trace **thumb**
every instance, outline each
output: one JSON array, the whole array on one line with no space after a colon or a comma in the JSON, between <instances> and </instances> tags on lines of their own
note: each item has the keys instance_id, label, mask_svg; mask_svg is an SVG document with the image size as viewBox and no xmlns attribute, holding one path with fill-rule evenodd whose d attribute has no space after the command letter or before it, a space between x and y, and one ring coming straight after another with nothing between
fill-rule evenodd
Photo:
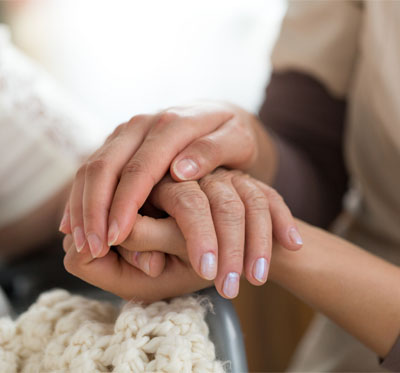
<instances>
[{"instance_id":1,"label":"thumb","mask_svg":"<svg viewBox=\"0 0 400 373\"><path fill-rule=\"evenodd\" d=\"M255 140L244 131L237 130L237 120L232 119L213 132L194 141L179 153L173 160L170 167L170 172L173 179L177 181L197 180L210 173L220 166L224 166L232 168L245 169L253 159L255 154Z\"/></svg>"},{"instance_id":2,"label":"thumb","mask_svg":"<svg viewBox=\"0 0 400 373\"><path fill-rule=\"evenodd\" d=\"M222 157L222 150L220 144L217 143L211 134L196 140L175 157L171 164L170 171L172 178L177 181L197 180L211 172L221 165Z\"/></svg>"}]
</instances>

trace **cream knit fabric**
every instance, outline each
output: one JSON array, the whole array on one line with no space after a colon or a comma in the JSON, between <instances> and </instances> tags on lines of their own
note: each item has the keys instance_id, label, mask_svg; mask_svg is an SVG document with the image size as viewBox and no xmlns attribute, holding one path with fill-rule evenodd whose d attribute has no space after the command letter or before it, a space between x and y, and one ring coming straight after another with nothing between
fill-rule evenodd
<instances>
[{"instance_id":1,"label":"cream knit fabric","mask_svg":"<svg viewBox=\"0 0 400 373\"><path fill-rule=\"evenodd\" d=\"M54 290L43 294L39 298L30 308L15 321L8 318L0 319L0 372L80 372L84 373L99 372L196 372L200 373L213 372L224 372L223 364L215 359L214 346L208 338L208 327L204 320L206 309L194 297L183 297L174 299L170 302L158 302L145 306L135 303L127 303L120 312L111 304L73 295L63 290Z\"/></svg>"}]
</instances>

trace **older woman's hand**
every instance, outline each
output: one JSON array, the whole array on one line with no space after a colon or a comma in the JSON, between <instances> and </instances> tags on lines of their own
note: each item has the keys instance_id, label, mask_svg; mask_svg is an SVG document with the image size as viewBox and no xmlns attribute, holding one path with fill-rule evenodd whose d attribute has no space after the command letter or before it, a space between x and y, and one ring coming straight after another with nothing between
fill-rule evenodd
<instances>
[{"instance_id":1,"label":"older woman's hand","mask_svg":"<svg viewBox=\"0 0 400 373\"><path fill-rule=\"evenodd\" d=\"M118 245L126 239L134 226L137 213L154 187L169 170L174 180L197 180L211 172L220 165L247 171L261 168L267 173L273 173L274 152L272 143L255 116L233 105L222 103L202 103L192 106L171 108L154 115L137 115L128 122L117 127L101 148L94 153L76 174L67 208L59 228L65 233L72 233L76 247L80 251L85 245L90 247L93 257L102 257L109 251L109 245ZM283 246L294 246L288 229ZM216 250L214 246L210 246L207 251ZM196 245L202 246L202 242L197 240ZM209 243L214 245L215 240Z\"/></svg>"},{"instance_id":2,"label":"older woman's hand","mask_svg":"<svg viewBox=\"0 0 400 373\"><path fill-rule=\"evenodd\" d=\"M141 296L131 281L128 282L131 293L127 292L125 279L110 281L110 276L104 276L105 270L112 266L124 276L137 276L143 278L132 265L141 269L148 275L155 277L153 284L164 278L168 279L171 272L192 276L196 273L198 278L202 277L209 281L215 278L215 286L221 295L228 298L234 298L239 290L239 280L243 270L248 281L255 285L261 285L266 281L270 262L273 233L279 242L285 242L288 229L296 227L294 220L282 199L273 189L240 172L219 169L197 181L192 181L177 183L170 176L166 176L153 190L145 207L148 212L150 206L153 214L155 210L166 212L170 217L162 219L138 215L138 219L131 233L118 249L119 255L112 250L105 257L93 259L87 247L79 254L70 248L73 244L71 238L66 239L64 248L68 251L65 264L69 271L89 282L123 296ZM197 286L211 283L198 280ZM168 254L166 262L161 252ZM291 249L298 249L299 245L292 245ZM166 292L165 296L177 295ZM187 291L198 290L191 287ZM157 289L156 294L163 294Z\"/></svg>"}]
</instances>

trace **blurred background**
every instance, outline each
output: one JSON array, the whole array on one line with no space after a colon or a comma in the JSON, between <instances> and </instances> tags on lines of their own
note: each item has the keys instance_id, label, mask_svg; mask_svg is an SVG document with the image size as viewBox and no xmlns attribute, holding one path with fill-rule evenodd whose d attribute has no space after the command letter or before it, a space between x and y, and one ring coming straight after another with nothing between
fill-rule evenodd
<instances>
[{"instance_id":1,"label":"blurred background","mask_svg":"<svg viewBox=\"0 0 400 373\"><path fill-rule=\"evenodd\" d=\"M201 98L229 100L253 111L257 111L270 70L268 57L279 29L286 5L282 0L253 0L249 2L240 0L198 1L170 0L166 1L156 0L138 1L128 0L15 0L11 1L1 1L3 21L10 26L14 43L45 67L85 109L101 117L102 123L96 136L103 136L119 123L138 113L151 112L170 106L184 103Z\"/></svg>"},{"instance_id":2,"label":"blurred background","mask_svg":"<svg viewBox=\"0 0 400 373\"><path fill-rule=\"evenodd\" d=\"M91 131L91 138L100 143L116 125L139 113L153 112L166 107L204 98L230 101L256 113L263 98L270 71L269 56L287 5L281 0L220 0L216 1L160 0L22 0L4 1L0 3L1 21L10 27L13 42L46 69L81 107L97 119L97 127ZM271 284L258 289L243 282L241 294L235 303L244 332L250 371L281 371L285 369L296 345L312 315L310 310L281 289Z\"/></svg>"}]
</instances>

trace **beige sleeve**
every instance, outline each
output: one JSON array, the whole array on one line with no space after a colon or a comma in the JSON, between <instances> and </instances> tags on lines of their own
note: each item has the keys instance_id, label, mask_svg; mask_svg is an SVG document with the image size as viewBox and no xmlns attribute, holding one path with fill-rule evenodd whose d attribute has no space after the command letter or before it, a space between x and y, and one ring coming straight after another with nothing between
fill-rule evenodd
<instances>
[{"instance_id":1,"label":"beige sleeve","mask_svg":"<svg viewBox=\"0 0 400 373\"><path fill-rule=\"evenodd\" d=\"M73 176L81 156L91 149L84 131L92 118L79 111L67 97L61 94L59 89L45 72L38 66L14 47L10 41L8 30L4 26L0 26L0 228L19 220L57 193Z\"/></svg>"},{"instance_id":2,"label":"beige sleeve","mask_svg":"<svg viewBox=\"0 0 400 373\"><path fill-rule=\"evenodd\" d=\"M358 50L358 44L362 13L362 4L358 1L290 1L287 12L283 21L280 33L272 55L272 66L275 71L281 71L296 70L311 75L322 82L332 94L338 97L345 97L347 94Z\"/></svg>"}]
</instances>

